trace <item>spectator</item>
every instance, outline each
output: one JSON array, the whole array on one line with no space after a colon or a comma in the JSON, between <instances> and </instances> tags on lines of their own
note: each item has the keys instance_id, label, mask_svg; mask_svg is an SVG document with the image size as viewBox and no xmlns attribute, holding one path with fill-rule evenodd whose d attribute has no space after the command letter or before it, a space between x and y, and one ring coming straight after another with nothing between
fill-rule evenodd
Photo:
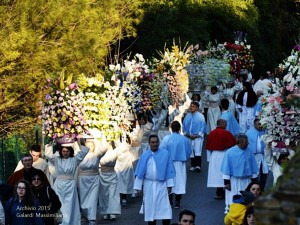
<instances>
[{"instance_id":1,"label":"spectator","mask_svg":"<svg viewBox=\"0 0 300 225\"><path fill-rule=\"evenodd\" d=\"M225 216L224 221L225 225L241 225L243 222L247 208L251 206L252 202L255 200L255 196L250 192L242 191L240 191L241 195L239 194L233 196L232 205L231 203L230 208L228 214Z\"/></svg>"},{"instance_id":2,"label":"spectator","mask_svg":"<svg viewBox=\"0 0 300 225\"><path fill-rule=\"evenodd\" d=\"M3 183L2 179L0 179L0 201L1 201L3 206L5 206L5 202L9 200L13 195L13 189L10 185Z\"/></svg>"},{"instance_id":3,"label":"spectator","mask_svg":"<svg viewBox=\"0 0 300 225\"><path fill-rule=\"evenodd\" d=\"M159 140L157 135L149 135L149 141L150 149L143 153L138 163L135 174L136 178L134 186L134 189L141 192L143 186L143 204L140 213L144 213L144 220L148 221L148 225L155 225L157 219L162 219L164 225L169 225L172 217L172 211L169 200L168 195L171 191L171 189L174 185L173 178L175 177L175 173L173 164L170 155L166 150L159 148Z\"/></svg>"},{"instance_id":4,"label":"spectator","mask_svg":"<svg viewBox=\"0 0 300 225\"><path fill-rule=\"evenodd\" d=\"M164 137L160 146L162 148L167 150L170 154L174 165L175 171L174 187L172 187L172 192L169 196L171 205L173 205L173 194L175 194L175 203L174 208L180 208L180 203L182 195L186 193L186 183L187 179L186 168L186 163L191 153L191 146L189 140L184 136L179 133L181 128L179 121L172 121L171 126L172 133Z\"/></svg>"},{"instance_id":5,"label":"spectator","mask_svg":"<svg viewBox=\"0 0 300 225\"><path fill-rule=\"evenodd\" d=\"M50 186L46 185L45 184L44 175L43 177L42 171L38 170L33 174L33 175L31 183L32 185L32 191L34 196L38 199L40 203L41 208L40 206L41 215L36 215L42 217L43 221L44 221L45 225L54 225L54 213L56 213L61 207L61 203L59 199L59 198L55 192Z\"/></svg>"},{"instance_id":6,"label":"spectator","mask_svg":"<svg viewBox=\"0 0 300 225\"><path fill-rule=\"evenodd\" d=\"M254 211L254 207L252 206L250 206L246 211L243 222L243 225L253 225L257 224L255 222Z\"/></svg>"},{"instance_id":7,"label":"spectator","mask_svg":"<svg viewBox=\"0 0 300 225\"><path fill-rule=\"evenodd\" d=\"M41 217L35 215L39 215L40 211L39 210L39 203L37 199L33 195L31 189L30 184L27 180L21 179L16 183L15 192L15 196L10 199L6 204L5 213L5 219L7 225L45 225Z\"/></svg>"},{"instance_id":8,"label":"spectator","mask_svg":"<svg viewBox=\"0 0 300 225\"><path fill-rule=\"evenodd\" d=\"M249 191L253 193L256 198L259 198L257 197L261 196L262 192L262 189L260 183L256 181L252 181L254 182L249 183L245 190L245 191Z\"/></svg>"},{"instance_id":9,"label":"spectator","mask_svg":"<svg viewBox=\"0 0 300 225\"><path fill-rule=\"evenodd\" d=\"M181 225L195 225L195 221L196 217L195 213L189 210L184 210L179 213L179 220L178 224Z\"/></svg>"},{"instance_id":10,"label":"spectator","mask_svg":"<svg viewBox=\"0 0 300 225\"><path fill-rule=\"evenodd\" d=\"M31 154L27 153L23 155L21 160L23 165L23 168L11 174L6 183L13 187L14 186L18 183L19 180L24 179L28 181L30 183L33 175L38 169L34 168L33 165L33 158ZM47 185L49 184L49 182L45 174L43 173L44 174Z\"/></svg>"}]
</instances>

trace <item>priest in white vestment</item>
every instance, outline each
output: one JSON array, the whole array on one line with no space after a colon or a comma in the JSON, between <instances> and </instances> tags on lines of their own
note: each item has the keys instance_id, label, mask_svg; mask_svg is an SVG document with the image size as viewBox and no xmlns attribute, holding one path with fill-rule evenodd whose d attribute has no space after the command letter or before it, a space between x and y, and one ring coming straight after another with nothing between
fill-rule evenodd
<instances>
[{"instance_id":1,"label":"priest in white vestment","mask_svg":"<svg viewBox=\"0 0 300 225\"><path fill-rule=\"evenodd\" d=\"M156 220L162 220L164 225L169 225L172 218L172 211L168 195L171 191L171 189L174 185L174 181L175 173L173 163L170 156L169 151L159 148L159 139L157 135L149 135L149 141L150 149L143 153L138 163L135 174L136 178L134 186L134 189L139 192L143 189L143 203L140 212L144 214L144 220L148 222L148 225L152 225L156 223Z\"/></svg>"}]
</instances>

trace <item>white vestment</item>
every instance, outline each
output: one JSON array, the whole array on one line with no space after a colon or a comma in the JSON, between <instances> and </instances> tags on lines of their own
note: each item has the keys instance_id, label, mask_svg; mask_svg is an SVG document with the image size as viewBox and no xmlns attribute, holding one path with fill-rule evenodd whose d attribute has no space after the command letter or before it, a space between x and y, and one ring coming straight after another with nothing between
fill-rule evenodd
<instances>
[{"instance_id":1,"label":"white vestment","mask_svg":"<svg viewBox=\"0 0 300 225\"><path fill-rule=\"evenodd\" d=\"M140 213L144 215L144 221L150 221L166 219L172 219L172 211L169 199L167 185L173 183L173 178L166 181L159 181L157 178L157 173L156 169L155 162L151 155L147 163L147 167L144 179L136 178L134 188L136 190L142 190L143 185L143 201Z\"/></svg>"},{"instance_id":2,"label":"white vestment","mask_svg":"<svg viewBox=\"0 0 300 225\"><path fill-rule=\"evenodd\" d=\"M208 98L209 106L207 114L207 129L208 133L216 128L216 123L219 118L221 111L219 106L220 100L220 95L218 94L210 94Z\"/></svg>"},{"instance_id":3,"label":"white vestment","mask_svg":"<svg viewBox=\"0 0 300 225\"><path fill-rule=\"evenodd\" d=\"M96 220L97 210L97 201L99 193L100 178L99 175L99 163L101 154L96 152L89 152L82 162L79 164L78 175L78 192L80 201L80 205L82 216L89 220Z\"/></svg>"},{"instance_id":4,"label":"white vestment","mask_svg":"<svg viewBox=\"0 0 300 225\"><path fill-rule=\"evenodd\" d=\"M207 150L210 154L209 159L208 176L207 183L207 187L224 187L223 173L221 171L221 166L223 161L224 155L226 151L221 151L217 150L211 151Z\"/></svg>"},{"instance_id":5,"label":"white vestment","mask_svg":"<svg viewBox=\"0 0 300 225\"><path fill-rule=\"evenodd\" d=\"M176 175L174 178L174 187L172 187L172 193L177 194L185 194L186 192L186 184L187 180L186 167L186 162L184 161L173 161L174 166Z\"/></svg>"},{"instance_id":6,"label":"white vestment","mask_svg":"<svg viewBox=\"0 0 300 225\"><path fill-rule=\"evenodd\" d=\"M60 200L62 205L60 209L63 215L63 220L62 225L81 225L81 219L79 201L78 197L77 186L75 178L76 171L79 164L84 158L88 153L88 148L81 146L82 150L77 153L74 157L69 157L68 159L64 159L59 156L54 156L52 151L52 147L47 147L45 152L51 163L55 165L55 168L57 175L54 185L54 189Z\"/></svg>"},{"instance_id":7,"label":"white vestment","mask_svg":"<svg viewBox=\"0 0 300 225\"><path fill-rule=\"evenodd\" d=\"M126 143L123 143L114 150L118 152L118 156L117 158L115 167L114 167L118 177L118 192L124 194L132 194L133 192L134 173L132 160L132 156L130 150L130 145Z\"/></svg>"}]
</instances>

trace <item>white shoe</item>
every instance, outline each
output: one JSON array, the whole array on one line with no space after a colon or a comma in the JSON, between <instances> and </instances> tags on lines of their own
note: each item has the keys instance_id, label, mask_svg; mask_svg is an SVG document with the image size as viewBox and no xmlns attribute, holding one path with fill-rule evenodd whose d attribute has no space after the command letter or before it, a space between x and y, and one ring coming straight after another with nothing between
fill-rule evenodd
<instances>
[{"instance_id":1,"label":"white shoe","mask_svg":"<svg viewBox=\"0 0 300 225\"><path fill-rule=\"evenodd\" d=\"M104 220L108 220L109 219L109 215L104 215L103 218Z\"/></svg>"},{"instance_id":2,"label":"white shoe","mask_svg":"<svg viewBox=\"0 0 300 225\"><path fill-rule=\"evenodd\" d=\"M195 167L190 167L189 171L195 171Z\"/></svg>"},{"instance_id":3,"label":"white shoe","mask_svg":"<svg viewBox=\"0 0 300 225\"><path fill-rule=\"evenodd\" d=\"M201 167L200 166L196 166L195 169L196 172L201 172Z\"/></svg>"},{"instance_id":4,"label":"white shoe","mask_svg":"<svg viewBox=\"0 0 300 225\"><path fill-rule=\"evenodd\" d=\"M114 215L110 215L110 220L115 220L116 218L116 216Z\"/></svg>"},{"instance_id":5,"label":"white shoe","mask_svg":"<svg viewBox=\"0 0 300 225\"><path fill-rule=\"evenodd\" d=\"M126 199L122 199L122 205L127 205L127 200Z\"/></svg>"}]
</instances>

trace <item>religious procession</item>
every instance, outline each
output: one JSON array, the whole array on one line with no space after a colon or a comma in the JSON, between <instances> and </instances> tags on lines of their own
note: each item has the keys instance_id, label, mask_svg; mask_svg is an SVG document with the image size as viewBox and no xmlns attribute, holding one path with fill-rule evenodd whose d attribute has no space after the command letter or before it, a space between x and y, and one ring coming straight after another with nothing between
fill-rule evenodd
<instances>
[{"instance_id":1,"label":"religious procession","mask_svg":"<svg viewBox=\"0 0 300 225\"><path fill-rule=\"evenodd\" d=\"M183 200L190 194L187 190L189 174L205 174L206 179L205 188L214 189L213 201L222 202L224 209L219 216L225 225L244 225L267 224L271 220L283 225L288 219L290 224L298 224L297 210L287 212L281 205L290 197L296 199L289 205L298 209L299 191L290 189L290 180L299 181L291 165L296 165L299 160L297 148L300 132L300 46L298 42L289 49L289 54L274 68L267 69L261 76L253 75L256 65L255 52L246 32L234 31L231 39L221 43L209 41L205 48L202 43L181 45L175 42L159 51L156 57L149 59L138 53L115 59L104 66L97 65L97 72L84 73L77 65L72 73L65 66L51 73L44 71L44 75L36 78L40 81L38 94L26 99L25 105L31 108L22 111L25 123L16 116L9 117L9 121L17 120L19 125L1 127L5 138L14 137L13 126L22 129L30 124L40 124L40 134L36 128L36 143L30 145L22 155L14 158L14 171L9 171L9 175L4 177L5 163L0 178L0 225L54 225L58 224L71 225L122 224L122 209L130 206L131 199L140 199L137 214L142 214L144 224L153 225L195 224L204 225L197 216L198 209L187 208ZM267 201L273 202L276 206L268 216L264 215ZM29 111L35 115L36 120L29 120ZM4 145L2 140L2 162L4 162ZM91 59L83 64L94 64ZM180 218L174 218L174 211L178 214ZM31 101L36 103L30 106Z\"/></svg>"}]
</instances>

